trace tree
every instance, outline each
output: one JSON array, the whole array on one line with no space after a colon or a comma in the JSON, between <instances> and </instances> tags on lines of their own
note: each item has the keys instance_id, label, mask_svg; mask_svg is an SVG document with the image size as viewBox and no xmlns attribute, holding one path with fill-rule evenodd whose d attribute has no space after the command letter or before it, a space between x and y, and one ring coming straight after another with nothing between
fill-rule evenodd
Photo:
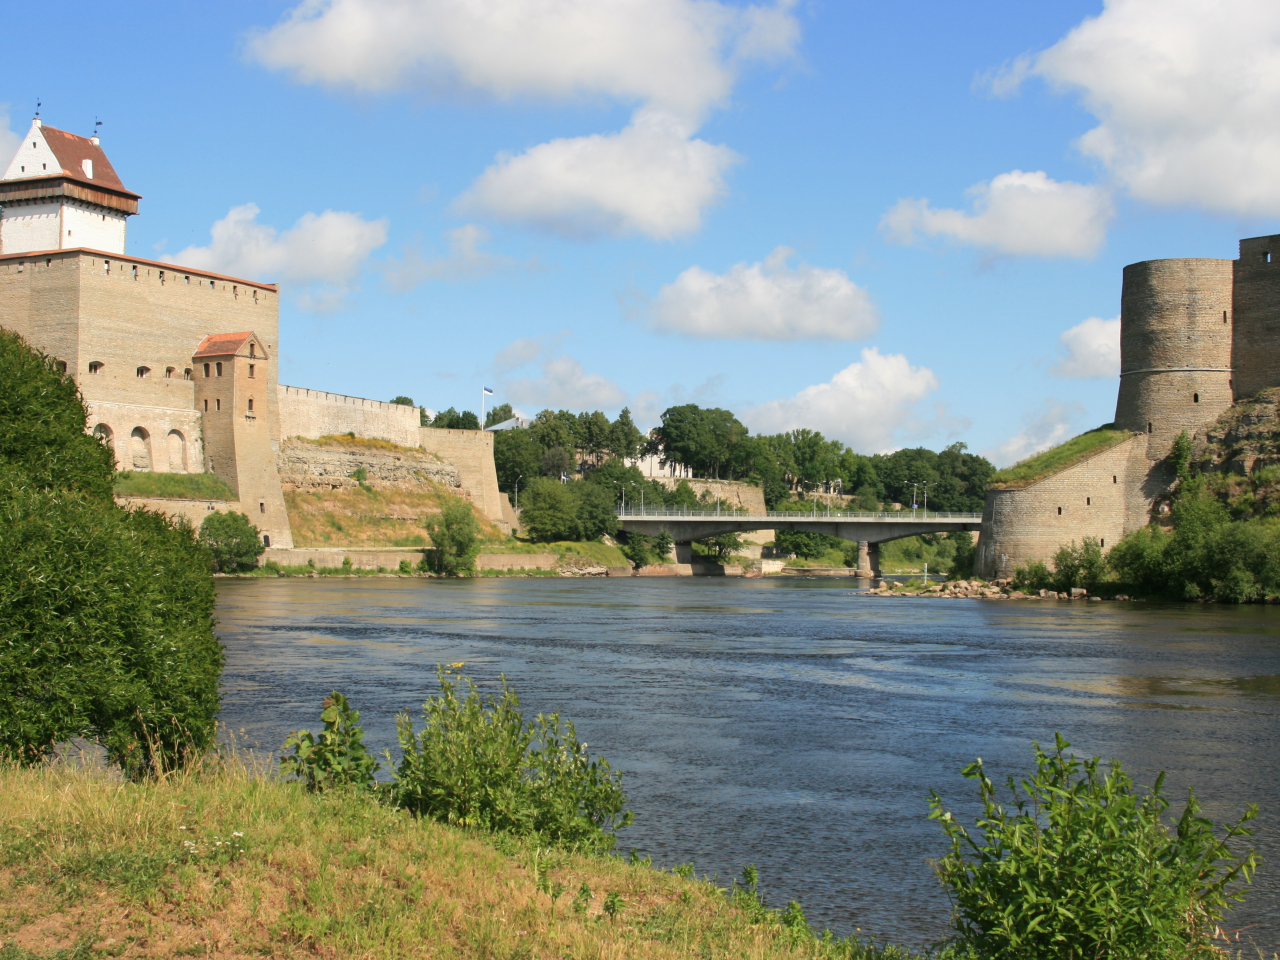
<instances>
[{"instance_id":1,"label":"tree","mask_svg":"<svg viewBox=\"0 0 1280 960\"><path fill-rule=\"evenodd\" d=\"M616 420L610 428L608 446L613 456L625 460L636 460L644 438L634 423L629 408L624 407Z\"/></svg>"},{"instance_id":2,"label":"tree","mask_svg":"<svg viewBox=\"0 0 1280 960\"><path fill-rule=\"evenodd\" d=\"M416 406L412 398L402 395L393 398L389 401L391 404L411 406Z\"/></svg>"},{"instance_id":3,"label":"tree","mask_svg":"<svg viewBox=\"0 0 1280 960\"><path fill-rule=\"evenodd\" d=\"M571 452L576 448L576 418L572 418L572 423L568 423L554 411L547 409L538 413L529 427L530 436L542 449L547 450L558 447Z\"/></svg>"},{"instance_id":4,"label":"tree","mask_svg":"<svg viewBox=\"0 0 1280 960\"><path fill-rule=\"evenodd\" d=\"M613 493L600 485L581 480L567 485L577 501L577 521L574 539L586 541L597 540L606 535L612 535L617 532L618 524Z\"/></svg>"},{"instance_id":5,"label":"tree","mask_svg":"<svg viewBox=\"0 0 1280 960\"><path fill-rule=\"evenodd\" d=\"M491 408L486 414L484 427L488 427L502 423L515 417L515 414L512 407L509 403L504 403Z\"/></svg>"},{"instance_id":6,"label":"tree","mask_svg":"<svg viewBox=\"0 0 1280 960\"><path fill-rule=\"evenodd\" d=\"M540 469L543 475L557 479L575 472L575 461L571 449L555 446L546 450L543 455Z\"/></svg>"},{"instance_id":7,"label":"tree","mask_svg":"<svg viewBox=\"0 0 1280 960\"><path fill-rule=\"evenodd\" d=\"M434 548L428 559L433 572L446 576L456 576L473 571L476 556L479 550L478 541L479 525L470 504L460 498L448 497L443 502L440 513L428 518L424 525Z\"/></svg>"},{"instance_id":8,"label":"tree","mask_svg":"<svg viewBox=\"0 0 1280 960\"><path fill-rule=\"evenodd\" d=\"M259 558L265 549L260 532L249 520L245 514L232 511L211 513L205 518L200 527L200 539L212 558L215 570L224 574L255 569Z\"/></svg>"},{"instance_id":9,"label":"tree","mask_svg":"<svg viewBox=\"0 0 1280 960\"><path fill-rule=\"evenodd\" d=\"M711 556L718 561L724 561L744 546L742 539L735 533L726 533L701 539L696 541L711 551Z\"/></svg>"},{"instance_id":10,"label":"tree","mask_svg":"<svg viewBox=\"0 0 1280 960\"><path fill-rule=\"evenodd\" d=\"M435 428L448 429L455 429L480 430L479 420L475 413L470 411L463 411L459 413L454 407L450 407L438 413L427 425Z\"/></svg>"},{"instance_id":11,"label":"tree","mask_svg":"<svg viewBox=\"0 0 1280 960\"><path fill-rule=\"evenodd\" d=\"M520 524L526 535L536 542L552 542L576 539L577 525L577 500L568 486L550 478L541 477L533 480L525 489L522 501Z\"/></svg>"},{"instance_id":12,"label":"tree","mask_svg":"<svg viewBox=\"0 0 1280 960\"><path fill-rule=\"evenodd\" d=\"M84 432L86 411L72 380L14 335L0 332L0 532L0 756L31 763L48 755L55 744L79 736L104 746L109 760L134 777L171 769L202 755L214 740L223 654L213 631L214 592L209 554L197 541L191 526L145 510L125 511L111 501L113 463L110 451Z\"/></svg>"},{"instance_id":13,"label":"tree","mask_svg":"<svg viewBox=\"0 0 1280 960\"><path fill-rule=\"evenodd\" d=\"M527 429L512 429L494 432L494 460L500 490L509 493L514 492L518 480L522 485L541 474L544 451L536 444Z\"/></svg>"}]
</instances>

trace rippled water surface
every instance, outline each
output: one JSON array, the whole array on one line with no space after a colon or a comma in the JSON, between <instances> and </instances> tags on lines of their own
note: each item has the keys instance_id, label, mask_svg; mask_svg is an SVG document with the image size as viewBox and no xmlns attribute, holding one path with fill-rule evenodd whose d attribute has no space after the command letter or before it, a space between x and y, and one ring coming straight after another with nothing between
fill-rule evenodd
<instances>
[{"instance_id":1,"label":"rippled water surface","mask_svg":"<svg viewBox=\"0 0 1280 960\"><path fill-rule=\"evenodd\" d=\"M1280 608L891 599L855 596L848 581L624 578L599 580L230 580L219 583L219 632L228 650L223 720L266 748L278 745L290 729L318 725L319 702L336 686L361 710L369 744L380 750L394 745L394 713L417 706L434 688L435 663L461 661L481 683L507 674L530 712L559 710L576 721L579 736L624 772L637 823L620 838L664 866L692 860L700 873L736 875L747 862L759 866L768 901L801 900L812 922L919 946L945 935L949 907L927 864L944 851L939 830L925 819L930 787L969 810L971 786L957 771L978 755L996 777L1027 770L1032 738L1048 742L1061 730L1082 753L1119 757L1142 783L1167 769L1169 793L1180 794L1192 783L1209 813L1221 821L1252 801L1261 807L1256 845L1266 859L1246 903L1232 918L1269 951L1280 949Z\"/></svg>"}]
</instances>

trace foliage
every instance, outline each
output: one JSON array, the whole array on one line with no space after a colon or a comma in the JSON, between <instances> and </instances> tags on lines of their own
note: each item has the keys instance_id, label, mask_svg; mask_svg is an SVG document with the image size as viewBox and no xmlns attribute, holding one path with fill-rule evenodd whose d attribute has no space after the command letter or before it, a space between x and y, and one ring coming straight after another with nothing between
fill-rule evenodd
<instances>
[{"instance_id":1,"label":"foliage","mask_svg":"<svg viewBox=\"0 0 1280 960\"><path fill-rule=\"evenodd\" d=\"M1185 429L1179 433L1172 444L1169 459L1173 465L1178 478L1184 481L1190 479L1190 464L1193 446L1193 440Z\"/></svg>"},{"instance_id":2,"label":"foliage","mask_svg":"<svg viewBox=\"0 0 1280 960\"><path fill-rule=\"evenodd\" d=\"M1054 575L1050 584L1057 592L1068 592L1073 588L1083 588L1092 593L1096 591L1106 572L1106 565L1098 538L1085 536L1078 547L1073 539L1070 545L1060 546L1053 557Z\"/></svg>"},{"instance_id":3,"label":"foliage","mask_svg":"<svg viewBox=\"0 0 1280 960\"><path fill-rule=\"evenodd\" d=\"M949 540L955 544L955 552L947 576L952 580L967 579L973 577L976 558L976 546L972 533L965 531L953 531L947 535Z\"/></svg>"},{"instance_id":4,"label":"foliage","mask_svg":"<svg viewBox=\"0 0 1280 960\"><path fill-rule=\"evenodd\" d=\"M635 533L625 533L620 548L628 559L638 567L659 563L667 562L674 542L669 533L664 532L656 536L652 537Z\"/></svg>"},{"instance_id":5,"label":"foliage","mask_svg":"<svg viewBox=\"0 0 1280 960\"><path fill-rule=\"evenodd\" d=\"M400 395L393 398L389 401L392 404L409 406L412 407L416 405L412 398L402 395Z\"/></svg>"},{"instance_id":6,"label":"foliage","mask_svg":"<svg viewBox=\"0 0 1280 960\"><path fill-rule=\"evenodd\" d=\"M224 573L240 572L255 569L258 559L266 549L262 541L260 532L242 512L213 512L204 518L200 528L200 540L209 552L216 571Z\"/></svg>"},{"instance_id":7,"label":"foliage","mask_svg":"<svg viewBox=\"0 0 1280 960\"><path fill-rule=\"evenodd\" d=\"M1128 431L1115 429L1113 424L1105 424L1014 465L995 472L990 479L991 486L998 489L1015 489L1028 486L1047 476L1054 474L1102 452L1134 436Z\"/></svg>"},{"instance_id":8,"label":"foliage","mask_svg":"<svg viewBox=\"0 0 1280 960\"><path fill-rule=\"evenodd\" d=\"M424 524L434 549L423 559L428 559L433 572L447 576L458 576L472 571L479 548L478 539L479 525L471 505L459 498L449 497L443 501L439 513L428 518Z\"/></svg>"},{"instance_id":9,"label":"foliage","mask_svg":"<svg viewBox=\"0 0 1280 960\"><path fill-rule=\"evenodd\" d=\"M400 714L396 724L403 757L396 768L393 794L397 803L417 814L441 821L521 836L532 836L551 844L605 850L615 845L613 831L632 823L620 777L601 756L592 760L577 738L571 721L561 719L560 714L541 715L527 724L520 709L518 697L503 676L501 697L483 698L472 681L438 667L440 694L423 703L425 727L416 734L409 714Z\"/></svg>"},{"instance_id":10,"label":"foliage","mask_svg":"<svg viewBox=\"0 0 1280 960\"><path fill-rule=\"evenodd\" d=\"M742 549L744 544L740 536L735 533L724 533L715 536L703 538L695 542L706 548L710 556L718 562L722 562Z\"/></svg>"},{"instance_id":11,"label":"foliage","mask_svg":"<svg viewBox=\"0 0 1280 960\"><path fill-rule=\"evenodd\" d=\"M914 495L922 507L927 503L929 509L950 512L980 512L983 507L986 487L994 472L994 466L985 458L968 452L965 443L955 443L938 453L923 448L903 449L887 455L877 455L871 458L885 501L909 505Z\"/></svg>"},{"instance_id":12,"label":"foliage","mask_svg":"<svg viewBox=\"0 0 1280 960\"><path fill-rule=\"evenodd\" d=\"M1011 585L1013 589L1025 592L1036 593L1044 589L1048 589L1053 582L1054 576L1045 563L1040 560L1030 560L1026 566L1016 567Z\"/></svg>"},{"instance_id":13,"label":"foliage","mask_svg":"<svg viewBox=\"0 0 1280 960\"><path fill-rule=\"evenodd\" d=\"M665 460L686 465L701 475L719 478L723 467L731 462L738 446L747 436L748 431L729 411L719 408L701 408L693 403L666 409L662 415L661 425L654 431L655 439L661 444Z\"/></svg>"},{"instance_id":14,"label":"foliage","mask_svg":"<svg viewBox=\"0 0 1280 960\"><path fill-rule=\"evenodd\" d=\"M792 555L801 559L816 559L825 555L833 550L842 550L846 541L833 536L806 531L780 530L775 531L774 548L785 555Z\"/></svg>"},{"instance_id":15,"label":"foliage","mask_svg":"<svg viewBox=\"0 0 1280 960\"><path fill-rule=\"evenodd\" d=\"M954 898L957 946L976 957L1009 960L1076 960L1096 957L1149 960L1220 956L1210 942L1230 903L1243 895L1228 888L1236 880L1248 882L1259 859L1251 852L1239 857L1228 842L1253 833L1245 824L1257 814L1253 806L1219 838L1189 790L1187 804L1173 831L1161 821L1170 804L1162 795L1163 773L1144 797L1115 760L1103 771L1097 758L1082 761L1066 753L1070 744L1059 735L1052 753L1035 744L1036 770L1028 780L1008 779L1009 804L1001 803L980 759L963 769L964 776L977 782L982 811L972 832L959 823L936 792L931 793L931 818L939 822L950 840L950 851L935 867Z\"/></svg>"},{"instance_id":16,"label":"foliage","mask_svg":"<svg viewBox=\"0 0 1280 960\"><path fill-rule=\"evenodd\" d=\"M502 403L491 408L486 412L484 426L486 428L502 423L515 417L515 413L510 403Z\"/></svg>"},{"instance_id":17,"label":"foliage","mask_svg":"<svg viewBox=\"0 0 1280 960\"><path fill-rule=\"evenodd\" d=\"M225 481L211 473L164 473L123 471L114 476L113 495L120 497L230 501L236 500L235 493Z\"/></svg>"},{"instance_id":18,"label":"foliage","mask_svg":"<svg viewBox=\"0 0 1280 960\"><path fill-rule=\"evenodd\" d=\"M611 535L617 531L617 518L614 511L615 501L612 493L598 484L585 481L558 482L549 478L537 478L526 488L521 500L521 528L534 541L547 542L569 540L596 540L605 535Z\"/></svg>"},{"instance_id":19,"label":"foliage","mask_svg":"<svg viewBox=\"0 0 1280 960\"><path fill-rule=\"evenodd\" d=\"M308 730L292 732L285 741L282 749L293 752L280 758L281 773L301 780L309 790L316 791L338 787L371 788L375 785L374 775L380 766L364 747L362 727L358 726L360 713L349 707L346 697L335 689L323 703L321 718L325 728L317 737Z\"/></svg>"},{"instance_id":20,"label":"foliage","mask_svg":"<svg viewBox=\"0 0 1280 960\"><path fill-rule=\"evenodd\" d=\"M423 417L427 421L422 425L434 428L476 430L481 429L479 419L475 413L470 411L463 411L459 413L454 407L450 407L445 410L439 412L432 418L427 419L424 411Z\"/></svg>"}]
</instances>

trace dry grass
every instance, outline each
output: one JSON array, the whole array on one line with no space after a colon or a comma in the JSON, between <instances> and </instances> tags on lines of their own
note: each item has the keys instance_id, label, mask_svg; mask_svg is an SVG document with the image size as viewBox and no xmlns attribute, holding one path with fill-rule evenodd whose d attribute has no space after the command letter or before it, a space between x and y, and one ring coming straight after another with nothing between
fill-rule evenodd
<instances>
[{"instance_id":1,"label":"dry grass","mask_svg":"<svg viewBox=\"0 0 1280 960\"><path fill-rule=\"evenodd\" d=\"M285 491L285 500L296 547L426 547L430 544L421 520L440 511L442 502L452 495L435 486L412 490L365 487L315 492ZM500 530L477 512L481 537L486 540L504 540Z\"/></svg>"},{"instance_id":2,"label":"dry grass","mask_svg":"<svg viewBox=\"0 0 1280 960\"><path fill-rule=\"evenodd\" d=\"M318 796L234 764L152 783L126 784L98 770L51 766L30 769L0 768L0 958L121 956L126 957L533 958L667 958L884 957L852 943L828 944L800 938L730 902L710 885L619 860L535 849L509 841L504 846L447 826L420 821L358 795ZM601 912L610 892L621 896L621 909L612 919ZM593 895L580 911L573 902L585 884ZM564 887L556 903L545 891Z\"/></svg>"}]
</instances>

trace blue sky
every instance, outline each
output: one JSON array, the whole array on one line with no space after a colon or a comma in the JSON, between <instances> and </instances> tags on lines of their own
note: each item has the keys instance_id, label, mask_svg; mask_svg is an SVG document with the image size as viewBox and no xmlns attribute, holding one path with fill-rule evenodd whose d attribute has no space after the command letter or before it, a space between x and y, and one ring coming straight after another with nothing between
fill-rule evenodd
<instances>
[{"instance_id":1,"label":"blue sky","mask_svg":"<svg viewBox=\"0 0 1280 960\"><path fill-rule=\"evenodd\" d=\"M1280 230L1280 5L1244 0L1227 5L1179 0L936 3L732 2L728 0L335 0L283 3L65 5L57 43L50 46L45 8L19 4L6 12L11 42L1 92L0 148L14 149L39 97L45 123L87 135L101 118L103 145L125 184L145 197L129 228L129 252L281 283L281 381L383 400L404 393L430 408L478 408L482 383L523 411L631 407L644 426L675 402L728 406L757 432L811 426L864 452L961 441L1004 464L1111 418L1115 400L1121 267L1159 257L1235 257L1237 239Z\"/></svg>"}]
</instances>

